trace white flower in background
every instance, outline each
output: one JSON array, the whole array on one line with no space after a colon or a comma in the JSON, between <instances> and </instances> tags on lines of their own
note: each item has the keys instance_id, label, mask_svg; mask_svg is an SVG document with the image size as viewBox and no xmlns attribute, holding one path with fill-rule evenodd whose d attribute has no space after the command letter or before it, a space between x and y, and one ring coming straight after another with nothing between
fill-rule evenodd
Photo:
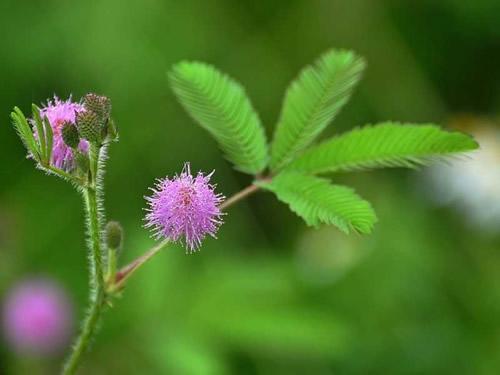
<instances>
[{"instance_id":1,"label":"white flower in background","mask_svg":"<svg viewBox=\"0 0 500 375\"><path fill-rule=\"evenodd\" d=\"M448 163L435 165L428 169L425 175L428 189L433 200L440 205L451 205L457 209L468 223L481 231L493 233L500 232L500 128L490 122L477 118L461 117L451 122L452 126L471 133L480 144L480 149L472 153L469 157L453 160Z\"/></svg>"}]
</instances>

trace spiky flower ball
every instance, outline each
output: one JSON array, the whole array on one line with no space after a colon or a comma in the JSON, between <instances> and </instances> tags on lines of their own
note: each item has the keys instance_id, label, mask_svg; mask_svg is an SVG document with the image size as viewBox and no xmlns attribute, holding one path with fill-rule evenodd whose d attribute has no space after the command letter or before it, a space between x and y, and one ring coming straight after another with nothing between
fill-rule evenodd
<instances>
[{"instance_id":1,"label":"spiky flower ball","mask_svg":"<svg viewBox=\"0 0 500 375\"><path fill-rule=\"evenodd\" d=\"M75 166L73 150L63 141L62 131L63 127L66 123L75 124L77 113L84 111L84 106L79 103L72 102L71 97L67 100L63 101L56 97L51 101L49 100L46 106L40 109L40 115L42 118L46 117L51 125L53 132L53 147L51 161L51 165L57 168L67 171L73 170ZM83 153L87 153L89 145L86 140L80 140L78 146L78 150ZM35 137L37 132L34 127Z\"/></svg>"},{"instance_id":2,"label":"spiky flower ball","mask_svg":"<svg viewBox=\"0 0 500 375\"><path fill-rule=\"evenodd\" d=\"M208 235L214 237L219 227L222 223L222 213L218 207L224 199L223 195L215 193L215 186L210 184L209 181L213 173L206 175L200 172L195 176L191 175L190 166L187 162L180 174L171 179L167 178L159 180L156 187L152 189L153 195L146 198L149 208L146 217L146 227L153 229L157 238L167 238L173 241L184 240L186 245L186 251L195 252L200 246L203 239Z\"/></svg>"}]
</instances>

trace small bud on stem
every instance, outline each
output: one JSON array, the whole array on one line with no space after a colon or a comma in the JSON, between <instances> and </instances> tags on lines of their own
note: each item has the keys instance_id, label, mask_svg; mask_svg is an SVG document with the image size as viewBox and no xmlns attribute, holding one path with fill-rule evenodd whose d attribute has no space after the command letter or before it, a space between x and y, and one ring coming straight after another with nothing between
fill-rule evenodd
<instances>
[{"instance_id":1,"label":"small bud on stem","mask_svg":"<svg viewBox=\"0 0 500 375\"><path fill-rule=\"evenodd\" d=\"M107 122L110 116L111 112L111 102L109 98L92 93L88 93L83 99L83 103L85 108L90 111L94 112L98 116L101 123L103 126Z\"/></svg>"},{"instance_id":2,"label":"small bud on stem","mask_svg":"<svg viewBox=\"0 0 500 375\"><path fill-rule=\"evenodd\" d=\"M80 151L75 152L75 157L76 165L81 174L85 175L88 173L90 166L88 155L80 152Z\"/></svg>"},{"instance_id":3,"label":"small bud on stem","mask_svg":"<svg viewBox=\"0 0 500 375\"><path fill-rule=\"evenodd\" d=\"M94 144L98 144L102 141L101 135L102 131L99 121L98 115L90 110L86 110L78 113L76 117L76 123L78 131L81 137Z\"/></svg>"},{"instance_id":4,"label":"small bud on stem","mask_svg":"<svg viewBox=\"0 0 500 375\"><path fill-rule=\"evenodd\" d=\"M78 146L80 141L80 137L77 129L76 126L69 122L65 122L62 127L62 137L65 144L69 147L75 150Z\"/></svg>"},{"instance_id":5,"label":"small bud on stem","mask_svg":"<svg viewBox=\"0 0 500 375\"><path fill-rule=\"evenodd\" d=\"M106 279L107 289L109 293L114 287L117 264L117 258L121 249L123 240L123 231L122 227L117 221L111 221L107 223L105 230L105 239L108 250L107 257L107 270Z\"/></svg>"},{"instance_id":6,"label":"small bud on stem","mask_svg":"<svg viewBox=\"0 0 500 375\"><path fill-rule=\"evenodd\" d=\"M107 247L117 250L120 250L122 245L123 239L123 229L119 222L115 221L111 221L107 223L105 230L105 236Z\"/></svg>"}]
</instances>

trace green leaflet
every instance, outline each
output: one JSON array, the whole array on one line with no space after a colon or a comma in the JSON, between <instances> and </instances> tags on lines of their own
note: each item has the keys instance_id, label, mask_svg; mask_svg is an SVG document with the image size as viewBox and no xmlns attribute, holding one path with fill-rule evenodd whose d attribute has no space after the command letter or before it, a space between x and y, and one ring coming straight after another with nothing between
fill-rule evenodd
<instances>
[{"instance_id":1,"label":"green leaflet","mask_svg":"<svg viewBox=\"0 0 500 375\"><path fill-rule=\"evenodd\" d=\"M306 151L288 166L286 170L293 170L305 173L319 173L356 170L386 167L413 167L433 160L447 157L457 153L469 151L478 148L477 142L471 137L462 133L445 131L434 125L428 124L421 125L388 122L360 128L332 138Z\"/></svg>"},{"instance_id":2,"label":"green leaflet","mask_svg":"<svg viewBox=\"0 0 500 375\"><path fill-rule=\"evenodd\" d=\"M51 125L46 118L42 119L40 116L40 110L37 106L33 104L32 107L33 121L37 136L35 139L32 129L21 110L17 107L15 107L13 112L11 112L11 117L17 132L30 155L37 161L42 164L49 164L51 159L53 144L53 134Z\"/></svg>"},{"instance_id":3,"label":"green leaflet","mask_svg":"<svg viewBox=\"0 0 500 375\"><path fill-rule=\"evenodd\" d=\"M35 160L39 161L41 157L41 152L40 147L34 137L33 132L24 115L21 110L17 107L15 107L13 112L11 112L11 118L18 134L28 151L35 159Z\"/></svg>"},{"instance_id":4,"label":"green leaflet","mask_svg":"<svg viewBox=\"0 0 500 375\"><path fill-rule=\"evenodd\" d=\"M51 126L47 118L45 117L42 119L40 115L40 109L34 104L32 104L32 109L33 119L37 132L37 139L41 155L41 159L40 162L45 165L49 165L51 159L53 148L53 131Z\"/></svg>"},{"instance_id":5,"label":"green leaflet","mask_svg":"<svg viewBox=\"0 0 500 375\"><path fill-rule=\"evenodd\" d=\"M350 188L343 186L330 184L329 180L293 172L282 172L273 178L271 182L256 182L260 186L275 193L279 199L290 206L291 210L304 219L309 226L317 226L322 223L335 225L342 231L346 233L353 231L366 234L371 232L376 219L376 215L370 203L362 199Z\"/></svg>"},{"instance_id":6,"label":"green leaflet","mask_svg":"<svg viewBox=\"0 0 500 375\"><path fill-rule=\"evenodd\" d=\"M37 134L37 140L40 147L41 155L41 161L46 162L48 158L47 157L48 155L47 140L45 136L43 121L40 116L40 109L34 104L32 104L32 108L33 122L34 122Z\"/></svg>"},{"instance_id":7,"label":"green leaflet","mask_svg":"<svg viewBox=\"0 0 500 375\"><path fill-rule=\"evenodd\" d=\"M181 62L173 67L169 75L170 83L174 92L183 106L200 125L212 134L225 154L227 159L233 163L238 170L251 174L257 174L264 170L267 165L268 157L267 145L264 131L259 118L252 106L241 85L209 65L197 62Z\"/></svg>"},{"instance_id":8,"label":"green leaflet","mask_svg":"<svg viewBox=\"0 0 500 375\"><path fill-rule=\"evenodd\" d=\"M53 147L53 132L52 127L47 117L43 117L43 124L45 141L47 149L46 152L47 152L46 157L46 163L49 165L52 157Z\"/></svg>"},{"instance_id":9,"label":"green leaflet","mask_svg":"<svg viewBox=\"0 0 500 375\"><path fill-rule=\"evenodd\" d=\"M308 146L333 119L348 100L356 84L359 80L365 65L363 59L349 51L330 50L321 57L313 66L309 66L302 70L299 76L289 87L286 94L281 114L278 123L271 148L271 157L270 164L273 171L278 170L287 164L301 151Z\"/></svg>"},{"instance_id":10,"label":"green leaflet","mask_svg":"<svg viewBox=\"0 0 500 375\"><path fill-rule=\"evenodd\" d=\"M254 183L273 192L309 225L316 226L322 223L335 225L344 232L370 233L377 219L370 203L362 199L351 188L330 184L329 180L312 176L312 174L386 167L413 167L478 148L478 144L469 136L456 132L447 132L432 124L404 124L389 122L363 127L332 138L314 147L308 146L335 117L349 98L365 66L364 60L352 52L340 50L330 50L320 57L314 65L306 67L288 88L281 113L271 146L269 165L272 179L264 178ZM259 174L266 169L268 160L266 138L259 119L240 85L211 66L196 62L182 62L175 66L169 75L171 86L181 103L196 121L213 135L228 158L241 171L252 174Z\"/></svg>"}]
</instances>

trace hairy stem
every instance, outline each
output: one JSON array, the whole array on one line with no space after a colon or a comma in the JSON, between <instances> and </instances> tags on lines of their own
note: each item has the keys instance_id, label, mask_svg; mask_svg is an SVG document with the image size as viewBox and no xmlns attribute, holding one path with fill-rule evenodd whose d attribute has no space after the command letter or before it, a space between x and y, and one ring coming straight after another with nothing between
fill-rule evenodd
<instances>
[{"instance_id":1,"label":"hairy stem","mask_svg":"<svg viewBox=\"0 0 500 375\"><path fill-rule=\"evenodd\" d=\"M78 186L84 185L84 181L80 178L74 176L58 168L56 168L50 165L44 165L40 167L47 172L47 173L56 175L62 178L67 180L72 183Z\"/></svg>"},{"instance_id":2,"label":"hairy stem","mask_svg":"<svg viewBox=\"0 0 500 375\"><path fill-rule=\"evenodd\" d=\"M99 197L99 188L98 184L100 179L97 177L99 165L99 151L95 149L91 150L90 154L91 172L91 184L84 189L83 193L88 226L90 293L90 306L79 336L63 368L63 374L66 375L74 374L80 365L83 354L85 353L94 335L101 315L104 309L105 295L104 275L103 268L102 250L101 246L102 242L101 234L102 228Z\"/></svg>"}]
</instances>

